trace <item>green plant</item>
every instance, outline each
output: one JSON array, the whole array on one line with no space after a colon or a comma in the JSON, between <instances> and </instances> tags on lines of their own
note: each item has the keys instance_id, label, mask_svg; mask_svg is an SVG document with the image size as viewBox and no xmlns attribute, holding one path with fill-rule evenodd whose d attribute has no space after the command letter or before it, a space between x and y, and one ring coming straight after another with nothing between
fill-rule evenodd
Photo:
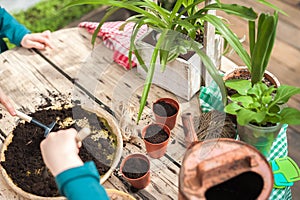
<instances>
[{"instance_id":1,"label":"green plant","mask_svg":"<svg viewBox=\"0 0 300 200\"><path fill-rule=\"evenodd\" d=\"M258 20L257 31L255 21L249 21L249 41L250 49L251 65L246 65L251 73L251 80L252 84L258 83L258 82L262 81L264 74L269 62L270 57L274 44L276 35L276 31L278 20L278 13L276 10L273 15L268 14L264 13L261 13Z\"/></svg>"},{"instance_id":2,"label":"green plant","mask_svg":"<svg viewBox=\"0 0 300 200\"><path fill-rule=\"evenodd\" d=\"M251 79L252 85L262 81L265 72L268 65L272 50L273 49L276 35L276 31L278 22L278 14L279 12L285 15L287 15L285 12L276 6L265 0L255 0L264 5L273 9L275 13L272 15L268 13L261 13L257 19L252 19L248 20L249 43L250 53L249 55L239 54L239 55L242 60L247 67L251 75Z\"/></svg>"},{"instance_id":3,"label":"green plant","mask_svg":"<svg viewBox=\"0 0 300 200\"><path fill-rule=\"evenodd\" d=\"M294 108L288 107L287 108L286 104L291 97L296 94L300 94L300 88L286 85L282 85L277 88L273 86L269 87L264 83L260 82L253 84L248 80L235 79L224 82L226 86L237 91L237 94L234 94L231 98L232 102L225 106L225 112L232 114L237 116L237 123L243 126L249 123L259 126L265 126L279 123L282 124L300 124L300 111Z\"/></svg>"},{"instance_id":4,"label":"green plant","mask_svg":"<svg viewBox=\"0 0 300 200\"><path fill-rule=\"evenodd\" d=\"M133 52L134 52L141 66L147 71L147 75L140 103L140 107L137 121L139 121L142 112L146 103L152 80L157 58L160 58L161 71L164 71L166 64L176 58L186 50L182 50L187 47L191 50L195 51L201 58L209 73L220 88L224 105L226 104L226 90L222 79L211 60L201 49L202 46L194 40L198 34L203 33L204 27L204 22L208 22L214 25L216 29L240 56L246 58L249 56L237 37L228 27L223 20L206 12L210 10L219 10L245 18L249 20L253 20L257 18L257 14L251 8L247 8L236 4L223 4L218 1L214 4L204 6L200 5L206 0L177 0L172 10L170 11L157 4L150 0L124 0L120 1L112 0L75 0L65 7L86 4L99 4L111 6L111 8L100 22L93 36L92 43L94 43L97 34L101 27L108 17L121 8L124 8L136 12L137 14L127 19L124 25L129 22L134 22L135 24L132 34L131 41L131 45L129 53L130 60ZM135 46L135 41L137 33L140 28L144 24L161 33L158 39L152 55L148 69ZM191 39L184 39L178 42L177 34L172 34L178 31Z\"/></svg>"}]
</instances>

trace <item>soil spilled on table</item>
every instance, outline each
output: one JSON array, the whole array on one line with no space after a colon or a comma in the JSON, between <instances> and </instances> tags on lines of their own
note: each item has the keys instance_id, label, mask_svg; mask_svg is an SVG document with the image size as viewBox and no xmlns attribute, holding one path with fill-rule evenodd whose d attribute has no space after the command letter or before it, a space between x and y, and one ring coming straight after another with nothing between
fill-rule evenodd
<instances>
[{"instance_id":1,"label":"soil spilled on table","mask_svg":"<svg viewBox=\"0 0 300 200\"><path fill-rule=\"evenodd\" d=\"M44 164L40 150L40 143L44 138L44 130L41 128L26 122L18 124L13 131L13 137L12 141L5 152L5 161L1 162L1 164L6 171L8 175L16 185L26 192L40 196L51 197L60 196L53 177ZM109 169L114 157L117 141L116 137L112 132L105 119L101 118L94 113L82 109L80 105L74 105L73 107L65 108L58 110L40 110L30 115L32 117L47 125L54 121L58 121L53 130L56 131L72 127L79 130L88 124L95 137L92 136L83 141L83 145L80 150L79 155L83 161L94 161L100 174L101 175L105 174ZM99 132L101 132L102 137L99 137Z\"/></svg>"},{"instance_id":2,"label":"soil spilled on table","mask_svg":"<svg viewBox=\"0 0 300 200\"><path fill-rule=\"evenodd\" d=\"M151 143L158 144L163 142L167 140L169 136L168 134L163 128L156 124L152 124L147 128L146 133L144 139L149 142Z\"/></svg>"}]
</instances>

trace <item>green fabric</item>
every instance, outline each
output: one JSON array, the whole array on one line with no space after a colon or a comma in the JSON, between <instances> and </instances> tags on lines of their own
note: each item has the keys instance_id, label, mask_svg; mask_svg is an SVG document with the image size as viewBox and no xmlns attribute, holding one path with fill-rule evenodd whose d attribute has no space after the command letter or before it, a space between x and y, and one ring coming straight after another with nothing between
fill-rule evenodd
<instances>
[{"instance_id":1,"label":"green fabric","mask_svg":"<svg viewBox=\"0 0 300 200\"><path fill-rule=\"evenodd\" d=\"M91 162L87 162L82 166L69 169L57 175L55 179L59 190L62 195L66 196L68 200L107 200L109 199L105 190L100 184L100 177L94 162L90 161Z\"/></svg>"},{"instance_id":2,"label":"green fabric","mask_svg":"<svg viewBox=\"0 0 300 200\"><path fill-rule=\"evenodd\" d=\"M200 105L202 112L206 113L207 112L214 109L218 110L222 110L223 108L221 99L221 95L217 86L213 81L209 86L205 87L203 85L200 89L200 96L199 94L200 101ZM273 143L270 154L267 159L269 161L276 159L274 158L279 158L286 157L288 154L288 148L287 141L286 132L288 125L284 124L281 129L276 139ZM269 200L291 200L292 196L290 187L286 187L282 189L278 189L274 188L269 198Z\"/></svg>"},{"instance_id":3,"label":"green fabric","mask_svg":"<svg viewBox=\"0 0 300 200\"><path fill-rule=\"evenodd\" d=\"M30 32L26 27L21 24L4 9L5 8L0 7L0 40L2 40L4 38L8 38L10 42L18 46L20 46L21 41L26 34L30 33ZM0 53L6 50L7 48L3 42L3 40L0 44Z\"/></svg>"}]
</instances>

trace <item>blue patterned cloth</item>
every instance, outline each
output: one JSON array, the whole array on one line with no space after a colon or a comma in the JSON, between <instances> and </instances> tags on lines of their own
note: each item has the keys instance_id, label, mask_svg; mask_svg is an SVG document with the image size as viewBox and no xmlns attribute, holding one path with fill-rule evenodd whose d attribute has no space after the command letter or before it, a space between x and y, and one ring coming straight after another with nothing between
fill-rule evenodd
<instances>
[{"instance_id":1,"label":"blue patterned cloth","mask_svg":"<svg viewBox=\"0 0 300 200\"><path fill-rule=\"evenodd\" d=\"M221 100L221 95L219 90L217 86L213 81L209 86L205 87L203 85L200 89L200 96L199 94L200 102L200 106L203 113L208 112L214 109L217 110L222 111L223 109L223 104ZM276 139L273 143L270 154L267 159L269 161L276 159L274 158L279 158L286 157L288 154L288 148L287 141L286 132L288 125L284 124L281 129ZM274 188L269 198L269 200L291 200L292 196L290 187L285 187L284 189L280 189Z\"/></svg>"}]
</instances>

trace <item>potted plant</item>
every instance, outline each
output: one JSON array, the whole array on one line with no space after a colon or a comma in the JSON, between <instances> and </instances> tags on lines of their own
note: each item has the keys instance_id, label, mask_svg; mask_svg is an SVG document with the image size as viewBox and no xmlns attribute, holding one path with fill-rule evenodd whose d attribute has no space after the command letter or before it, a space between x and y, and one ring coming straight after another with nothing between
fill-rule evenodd
<instances>
[{"instance_id":1,"label":"potted plant","mask_svg":"<svg viewBox=\"0 0 300 200\"><path fill-rule=\"evenodd\" d=\"M246 67L242 69L238 68L229 73L225 74L224 78L226 87L234 93L230 93L230 102L225 108L225 112L236 116L238 133L241 139L246 142L251 144L260 150L266 156L268 155L273 143L283 124L299 124L300 120L291 118L299 116L300 112L297 110L283 106L288 100L292 96L299 93L299 88L284 85L280 87L280 83L275 76L266 70L269 63L270 56L274 45L278 20L278 12L285 14L282 10L271 4L265 4L275 9L274 14L260 13L257 24L252 20L248 21L250 54L246 57L240 57L244 60ZM235 80L237 79L246 79L244 80ZM240 73L240 77L236 76Z\"/></svg>"},{"instance_id":2,"label":"potted plant","mask_svg":"<svg viewBox=\"0 0 300 200\"><path fill-rule=\"evenodd\" d=\"M158 98L153 104L153 105L152 109L155 117L155 121L158 123L164 124L168 126L170 130L172 130L176 124L177 117L179 110L179 103L175 99L169 98Z\"/></svg>"},{"instance_id":3,"label":"potted plant","mask_svg":"<svg viewBox=\"0 0 300 200\"><path fill-rule=\"evenodd\" d=\"M167 125L157 123L153 123L146 126L142 129L142 135L146 148L148 155L153 158L158 158L162 157L165 153L166 152L168 143L170 139L170 134L171 134L170 130Z\"/></svg>"},{"instance_id":4,"label":"potted plant","mask_svg":"<svg viewBox=\"0 0 300 200\"><path fill-rule=\"evenodd\" d=\"M300 111L294 108L288 107L286 104L291 96L295 95L300 93L300 88L286 85L280 85L277 89L273 86L268 86L264 83L260 82L252 84L250 80L241 80L233 79L225 82L226 87L228 87L238 92L231 96L231 102L225 108L225 112L236 116L237 122L237 129L241 140L254 146L262 153L266 156L268 155L274 140L279 132L282 125L285 124L300 124Z\"/></svg>"},{"instance_id":5,"label":"potted plant","mask_svg":"<svg viewBox=\"0 0 300 200\"><path fill-rule=\"evenodd\" d=\"M216 28L218 33L228 42L239 55L247 57L247 53L237 37L228 27L223 20L206 12L210 10L219 10L248 19L256 19L257 15L251 8L247 8L236 4L224 4L219 1L213 4L207 5L201 7L201 3L205 2L205 0L178 0L171 11L166 9L152 1L148 0L139 1L133 0L115 1L117 0L75 0L66 6L70 6L86 4L98 4L110 6L112 7L103 18L99 24L93 36L92 42L94 43L96 36L102 25L108 17L119 9L124 8L136 12L137 14L127 19L124 25L129 22L135 23L131 38L131 47L129 53L129 58L135 54L140 64L147 72L144 89L143 89L139 112L137 119L138 122L145 106L155 70L157 57L159 57L162 72L166 69L166 64L177 58L181 54L187 52L187 49L196 52L201 59L208 72L217 84L221 90L223 103L226 104L226 92L223 81L218 71L211 60L201 49L202 45L194 40L204 29L204 22L209 22ZM139 28L145 24L160 33L152 54L149 66L147 67L144 61L141 57L135 45L135 41ZM177 40L179 35L184 35L181 40Z\"/></svg>"},{"instance_id":6,"label":"potted plant","mask_svg":"<svg viewBox=\"0 0 300 200\"><path fill-rule=\"evenodd\" d=\"M228 80L228 77L232 78L236 73L244 73L241 78L246 79L251 79L252 84L254 84L263 81L267 84L275 85L275 87L279 86L280 84L277 78L273 74L266 70L267 69L274 44L276 36L276 32L278 21L278 12L279 12L285 15L287 14L279 8L272 4L266 1L258 1L261 3L275 10L273 15L268 13L260 13L259 17L255 20L248 20L249 46L249 55L238 54L243 61L246 66L247 70L246 71L244 67L232 70L225 74L224 80Z\"/></svg>"},{"instance_id":7,"label":"potted plant","mask_svg":"<svg viewBox=\"0 0 300 200\"><path fill-rule=\"evenodd\" d=\"M138 189L142 189L146 187L150 182L150 162L148 158L144 155L142 154L136 153L127 156L123 159L121 163L120 168L121 173L126 180L134 187Z\"/></svg>"}]
</instances>

